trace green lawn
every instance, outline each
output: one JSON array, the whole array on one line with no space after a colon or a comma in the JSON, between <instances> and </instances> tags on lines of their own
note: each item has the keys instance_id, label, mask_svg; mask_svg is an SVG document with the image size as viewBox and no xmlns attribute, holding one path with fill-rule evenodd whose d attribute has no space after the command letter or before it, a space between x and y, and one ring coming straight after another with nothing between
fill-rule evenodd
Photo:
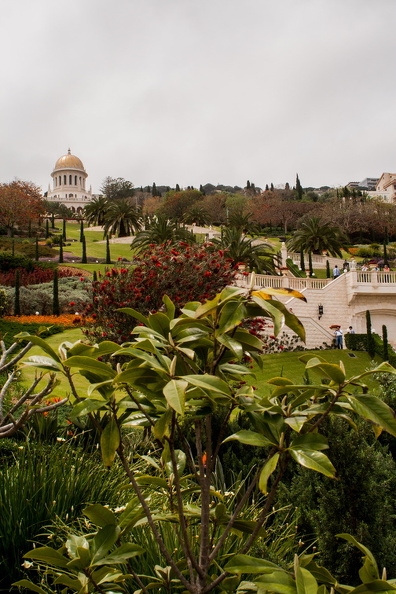
<instances>
[{"instance_id":1,"label":"green lawn","mask_svg":"<svg viewBox=\"0 0 396 594\"><path fill-rule=\"evenodd\" d=\"M367 353L347 350L320 350L318 351L302 351L264 355L263 360L264 365L262 371L256 365L254 369L255 377L249 382L257 388L257 393L264 396L271 394L272 386L266 383L270 378L283 376L298 384L304 383L304 375L305 365L298 359L304 354L318 355L325 358L327 362L338 364L342 360L348 378L359 374L372 367L372 362ZM67 341L73 343L84 338L81 329L72 328L48 338L47 341L56 351L60 344ZM22 382L25 386L30 385L34 378L36 370L32 367L23 367L21 377ZM59 375L60 383L55 389L54 394L62 397L69 392L69 385L63 377ZM86 394L88 383L82 376L76 375L76 385L81 394ZM371 390L378 390L376 382L369 376L364 380ZM33 347L26 357L42 354L39 347ZM314 381L319 378L312 370L309 374L310 381ZM375 364L379 364L382 360L376 356ZM356 357L350 357L349 353L353 353Z\"/></svg>"},{"instance_id":2,"label":"green lawn","mask_svg":"<svg viewBox=\"0 0 396 594\"><path fill-rule=\"evenodd\" d=\"M70 328L72 329L67 329L63 332L50 337L46 341L56 352L60 344L64 342L69 342L73 343L84 338L81 329L77 328ZM23 385L27 387L33 382L36 373L40 371L33 367L29 366L26 366L22 368L20 379ZM70 392L69 384L65 378L60 373L58 377L60 381L59 385L54 389L53 394L55 396L63 397ZM86 395L89 382L82 376L76 374L75 379L75 384L78 390L82 395ZM22 361L34 355L42 355L47 356L38 346L34 346L27 354Z\"/></svg>"},{"instance_id":3,"label":"green lawn","mask_svg":"<svg viewBox=\"0 0 396 594\"><path fill-rule=\"evenodd\" d=\"M305 364L298 359L303 355L310 354L314 357L318 355L325 359L330 363L339 364L341 360L345 367L347 378L357 375L371 368L372 362L368 354L364 352L331 349L333 350L303 351L305 352L293 351L293 352L264 355L263 360L264 365L262 371L256 365L254 369L256 379L251 380L251 384L257 387L257 393L261 395L269 395L272 389L271 385L267 384L268 380L274 377L285 377L298 384L304 383L304 378ZM376 382L368 375L363 381L373 390L378 390ZM319 379L319 375L311 371L309 373L309 380L313 382ZM377 355L374 361L377 366L382 361ZM356 356L350 358L349 353Z\"/></svg>"}]
</instances>

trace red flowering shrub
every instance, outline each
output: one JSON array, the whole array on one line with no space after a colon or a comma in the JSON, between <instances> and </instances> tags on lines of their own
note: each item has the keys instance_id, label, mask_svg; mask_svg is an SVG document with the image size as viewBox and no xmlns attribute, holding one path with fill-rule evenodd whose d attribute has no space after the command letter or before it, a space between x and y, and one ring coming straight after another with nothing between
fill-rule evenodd
<instances>
[{"instance_id":1,"label":"red flowering shrub","mask_svg":"<svg viewBox=\"0 0 396 594\"><path fill-rule=\"evenodd\" d=\"M151 246L149 250L133 259L135 266L130 268L113 268L92 285L92 302L87 305L83 313L85 320L84 334L98 341L105 340L113 340L120 343L127 341L130 337L130 333L137 323L134 319L114 310L121 307L132 307L145 315L159 310L163 305L162 299L165 294L180 308L190 301L205 301L212 298L227 285L231 283L236 273L230 261L223 252L207 253L204 245L198 247L180 243L177 247Z\"/></svg>"}]
</instances>

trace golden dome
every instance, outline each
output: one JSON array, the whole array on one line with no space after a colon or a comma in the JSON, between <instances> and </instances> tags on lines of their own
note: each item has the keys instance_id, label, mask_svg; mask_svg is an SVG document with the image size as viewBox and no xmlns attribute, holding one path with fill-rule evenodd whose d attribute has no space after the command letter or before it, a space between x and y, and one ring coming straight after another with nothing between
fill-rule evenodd
<instances>
[{"instance_id":1,"label":"golden dome","mask_svg":"<svg viewBox=\"0 0 396 594\"><path fill-rule=\"evenodd\" d=\"M69 149L67 154L62 156L56 161L55 165L54 170L65 169L76 169L80 170L85 171L82 161L76 156L71 154L70 149Z\"/></svg>"}]
</instances>

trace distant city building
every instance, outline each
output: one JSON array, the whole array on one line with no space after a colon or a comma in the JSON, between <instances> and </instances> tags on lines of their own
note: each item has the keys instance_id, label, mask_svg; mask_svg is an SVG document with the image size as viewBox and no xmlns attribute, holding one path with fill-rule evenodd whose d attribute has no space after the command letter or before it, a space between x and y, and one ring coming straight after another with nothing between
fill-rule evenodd
<instances>
[{"instance_id":1,"label":"distant city building","mask_svg":"<svg viewBox=\"0 0 396 594\"><path fill-rule=\"evenodd\" d=\"M376 190L376 186L379 180L378 178L366 178L360 182L350 182L346 185L350 189L355 189L367 192L374 191Z\"/></svg>"},{"instance_id":2,"label":"distant city building","mask_svg":"<svg viewBox=\"0 0 396 594\"><path fill-rule=\"evenodd\" d=\"M81 212L87 204L91 201L93 196L91 186L88 191L86 188L86 180L88 175L81 160L76 156L72 154L69 148L68 153L60 157L56 162L53 170L51 174L53 181L53 189L49 184L47 196L47 200L63 204L69 208L74 212Z\"/></svg>"}]
</instances>

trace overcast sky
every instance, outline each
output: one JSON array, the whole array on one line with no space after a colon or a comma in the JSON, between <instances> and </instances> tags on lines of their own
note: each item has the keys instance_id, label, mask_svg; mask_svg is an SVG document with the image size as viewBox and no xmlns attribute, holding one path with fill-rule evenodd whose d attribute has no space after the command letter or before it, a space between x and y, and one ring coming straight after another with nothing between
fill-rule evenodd
<instances>
[{"instance_id":1,"label":"overcast sky","mask_svg":"<svg viewBox=\"0 0 396 594\"><path fill-rule=\"evenodd\" d=\"M55 161L69 149L83 161L95 193L106 176L126 178L138 186L149 184L183 186L209 183L245 186L247 179L261 187L268 183L294 185L297 171L303 186L340 185L396 170L395 130L396 90L396 0L110 0L2 0L0 22L0 183L16 178L33 181L47 190Z\"/></svg>"}]
</instances>

